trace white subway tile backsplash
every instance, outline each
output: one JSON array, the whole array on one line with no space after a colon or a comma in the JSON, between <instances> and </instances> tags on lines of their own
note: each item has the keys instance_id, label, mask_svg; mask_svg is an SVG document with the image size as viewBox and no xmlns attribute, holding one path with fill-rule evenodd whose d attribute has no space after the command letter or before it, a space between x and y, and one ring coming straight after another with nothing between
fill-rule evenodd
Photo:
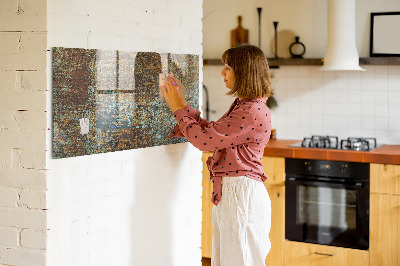
<instances>
[{"instance_id":1,"label":"white subway tile backsplash","mask_svg":"<svg viewBox=\"0 0 400 266\"><path fill-rule=\"evenodd\" d=\"M374 81L374 87L375 91L387 91L388 87L388 81L387 77L376 77Z\"/></svg>"},{"instance_id":2,"label":"white subway tile backsplash","mask_svg":"<svg viewBox=\"0 0 400 266\"><path fill-rule=\"evenodd\" d=\"M374 136L374 131L370 129L362 129L361 135L358 135L365 138L373 138Z\"/></svg>"},{"instance_id":3,"label":"white subway tile backsplash","mask_svg":"<svg viewBox=\"0 0 400 266\"><path fill-rule=\"evenodd\" d=\"M324 83L324 81L323 77L311 77L310 82L310 86L314 91L316 90L320 91L318 89L322 87Z\"/></svg>"},{"instance_id":4,"label":"white subway tile backsplash","mask_svg":"<svg viewBox=\"0 0 400 266\"><path fill-rule=\"evenodd\" d=\"M400 116L400 66L382 66L366 65L366 72L358 71L344 71L334 72L320 71L318 66L282 66L278 69L272 70L276 78L274 83L278 108L273 111L273 127L277 128L279 138L291 138L300 139L307 136L299 132L310 132L314 134L327 134L331 135L338 134L343 138L365 136L382 136L382 143L396 144L394 134L399 131L396 126L391 126L389 131L389 125L397 121ZM218 98L218 105L227 100L223 98ZM206 83L209 77L205 74L204 79ZM216 114L217 118L223 114ZM303 127L307 125L308 129ZM388 124L384 122L388 120Z\"/></svg>"},{"instance_id":5,"label":"white subway tile backsplash","mask_svg":"<svg viewBox=\"0 0 400 266\"><path fill-rule=\"evenodd\" d=\"M349 112L349 105L344 103L336 103L336 114L339 116L347 116Z\"/></svg>"},{"instance_id":6,"label":"white subway tile backsplash","mask_svg":"<svg viewBox=\"0 0 400 266\"><path fill-rule=\"evenodd\" d=\"M389 104L388 107L389 117L400 117L400 104Z\"/></svg>"},{"instance_id":7,"label":"white subway tile backsplash","mask_svg":"<svg viewBox=\"0 0 400 266\"><path fill-rule=\"evenodd\" d=\"M313 127L318 128L322 128L323 124L324 117L322 113L320 112L313 112L311 115L311 123Z\"/></svg>"},{"instance_id":8,"label":"white subway tile backsplash","mask_svg":"<svg viewBox=\"0 0 400 266\"><path fill-rule=\"evenodd\" d=\"M348 118L349 118L349 129L361 129L362 127L362 122L359 116L350 115Z\"/></svg>"},{"instance_id":9,"label":"white subway tile backsplash","mask_svg":"<svg viewBox=\"0 0 400 266\"><path fill-rule=\"evenodd\" d=\"M350 101L349 96L349 92L348 90L344 90L340 89L341 90L337 90L336 97L336 103L342 103L348 105L348 104Z\"/></svg>"},{"instance_id":10,"label":"white subway tile backsplash","mask_svg":"<svg viewBox=\"0 0 400 266\"><path fill-rule=\"evenodd\" d=\"M336 107L335 103L325 103L323 107L323 112L324 116L331 115L335 115L336 113Z\"/></svg>"},{"instance_id":11,"label":"white subway tile backsplash","mask_svg":"<svg viewBox=\"0 0 400 266\"><path fill-rule=\"evenodd\" d=\"M299 120L299 114L294 113L292 114L291 115L287 117L287 121L288 125L295 126L293 127L298 127L302 126L302 124Z\"/></svg>"},{"instance_id":12,"label":"white subway tile backsplash","mask_svg":"<svg viewBox=\"0 0 400 266\"><path fill-rule=\"evenodd\" d=\"M285 74L284 72L285 77L297 77L298 75L298 67L296 66L287 66L289 67L285 67L286 71Z\"/></svg>"},{"instance_id":13,"label":"white subway tile backsplash","mask_svg":"<svg viewBox=\"0 0 400 266\"><path fill-rule=\"evenodd\" d=\"M389 112L388 109L388 105L386 104L375 104L374 108L375 110L375 117L388 117Z\"/></svg>"},{"instance_id":14,"label":"white subway tile backsplash","mask_svg":"<svg viewBox=\"0 0 400 266\"><path fill-rule=\"evenodd\" d=\"M348 93L348 99L349 103L355 103L360 104L362 101L362 91L361 89L359 90L349 90Z\"/></svg>"},{"instance_id":15,"label":"white subway tile backsplash","mask_svg":"<svg viewBox=\"0 0 400 266\"><path fill-rule=\"evenodd\" d=\"M296 133L302 136L311 136L312 134L311 128L309 127L300 127L298 128Z\"/></svg>"},{"instance_id":16,"label":"white subway tile backsplash","mask_svg":"<svg viewBox=\"0 0 400 266\"><path fill-rule=\"evenodd\" d=\"M336 75L334 71L322 71L324 79L325 78L335 78Z\"/></svg>"},{"instance_id":17,"label":"white subway tile backsplash","mask_svg":"<svg viewBox=\"0 0 400 266\"><path fill-rule=\"evenodd\" d=\"M347 72L339 72L341 73L337 75L336 79L336 83L335 85L338 90L347 90L349 86L349 81L348 77Z\"/></svg>"},{"instance_id":18,"label":"white subway tile backsplash","mask_svg":"<svg viewBox=\"0 0 400 266\"><path fill-rule=\"evenodd\" d=\"M375 131L376 131L388 128L389 126L389 118L387 117L375 117Z\"/></svg>"},{"instance_id":19,"label":"white subway tile backsplash","mask_svg":"<svg viewBox=\"0 0 400 266\"><path fill-rule=\"evenodd\" d=\"M310 83L311 85L310 79L309 77L301 76L299 76L297 82L298 82L298 86L299 88L310 89Z\"/></svg>"},{"instance_id":20,"label":"white subway tile backsplash","mask_svg":"<svg viewBox=\"0 0 400 266\"><path fill-rule=\"evenodd\" d=\"M309 67L304 68L302 67L298 67L297 73L298 77L304 78L309 80L309 79L311 75L311 71L312 73L313 69Z\"/></svg>"},{"instance_id":21,"label":"white subway tile backsplash","mask_svg":"<svg viewBox=\"0 0 400 266\"><path fill-rule=\"evenodd\" d=\"M400 117L390 117L389 120L389 130L394 131L400 131Z\"/></svg>"},{"instance_id":22,"label":"white subway tile backsplash","mask_svg":"<svg viewBox=\"0 0 400 266\"><path fill-rule=\"evenodd\" d=\"M372 90L365 90L364 88L361 92L361 97L363 105L364 104L369 104L374 103L374 91Z\"/></svg>"},{"instance_id":23,"label":"white subway tile backsplash","mask_svg":"<svg viewBox=\"0 0 400 266\"><path fill-rule=\"evenodd\" d=\"M359 73L361 74L362 78L369 78L369 77L374 75L375 67L377 66L373 65L363 65L362 68L366 70L364 71L360 71ZM356 72L358 72L357 70Z\"/></svg>"},{"instance_id":24,"label":"white subway tile backsplash","mask_svg":"<svg viewBox=\"0 0 400 266\"><path fill-rule=\"evenodd\" d=\"M396 144L400 143L400 131L389 131L389 139L387 143L392 143Z\"/></svg>"},{"instance_id":25,"label":"white subway tile backsplash","mask_svg":"<svg viewBox=\"0 0 400 266\"><path fill-rule=\"evenodd\" d=\"M374 67L374 75L375 79L378 78L385 78L385 79L387 78L388 70L388 66L386 65L377 65L375 66Z\"/></svg>"},{"instance_id":26,"label":"white subway tile backsplash","mask_svg":"<svg viewBox=\"0 0 400 266\"><path fill-rule=\"evenodd\" d=\"M347 128L337 128L336 131L336 136L338 136L339 140L339 146L340 144L340 140L343 139L347 139L349 135L349 129Z\"/></svg>"},{"instance_id":27,"label":"white subway tile backsplash","mask_svg":"<svg viewBox=\"0 0 400 266\"><path fill-rule=\"evenodd\" d=\"M338 129L345 130L347 131L349 124L348 126L349 121L348 116L342 115L344 116L336 116L336 126Z\"/></svg>"},{"instance_id":28,"label":"white subway tile backsplash","mask_svg":"<svg viewBox=\"0 0 400 266\"><path fill-rule=\"evenodd\" d=\"M301 103L309 103L313 93L309 88L299 88L298 97L298 101Z\"/></svg>"},{"instance_id":29,"label":"white subway tile backsplash","mask_svg":"<svg viewBox=\"0 0 400 266\"><path fill-rule=\"evenodd\" d=\"M374 116L375 111L374 109L374 105L370 104L363 104L362 107L362 117L366 117L373 118Z\"/></svg>"},{"instance_id":30,"label":"white subway tile backsplash","mask_svg":"<svg viewBox=\"0 0 400 266\"><path fill-rule=\"evenodd\" d=\"M388 102L388 94L387 90L383 90L379 91L375 90L374 97L375 104L384 104Z\"/></svg>"},{"instance_id":31,"label":"white subway tile backsplash","mask_svg":"<svg viewBox=\"0 0 400 266\"><path fill-rule=\"evenodd\" d=\"M348 73L348 87L350 91L353 90L361 90L361 72L359 71L352 71Z\"/></svg>"},{"instance_id":32,"label":"white subway tile backsplash","mask_svg":"<svg viewBox=\"0 0 400 266\"><path fill-rule=\"evenodd\" d=\"M400 65L395 65L388 67L387 73L388 73L389 78L392 77L400 77Z\"/></svg>"},{"instance_id":33,"label":"white subway tile backsplash","mask_svg":"<svg viewBox=\"0 0 400 266\"><path fill-rule=\"evenodd\" d=\"M348 136L351 137L358 137L362 136L362 129L360 128L349 128L349 132Z\"/></svg>"},{"instance_id":34,"label":"white subway tile backsplash","mask_svg":"<svg viewBox=\"0 0 400 266\"><path fill-rule=\"evenodd\" d=\"M388 90L391 91L396 91L400 90L400 74L395 74L397 75L389 76L388 79Z\"/></svg>"},{"instance_id":35,"label":"white subway tile backsplash","mask_svg":"<svg viewBox=\"0 0 400 266\"><path fill-rule=\"evenodd\" d=\"M362 119L362 129L364 130L368 129L366 130L374 130L375 128L375 119L374 121L373 117L369 116L363 116Z\"/></svg>"},{"instance_id":36,"label":"white subway tile backsplash","mask_svg":"<svg viewBox=\"0 0 400 266\"><path fill-rule=\"evenodd\" d=\"M311 134L307 136L314 135L326 135L326 133L322 127L315 127L317 128L312 127ZM306 136L308 135L303 135Z\"/></svg>"},{"instance_id":37,"label":"white subway tile backsplash","mask_svg":"<svg viewBox=\"0 0 400 266\"><path fill-rule=\"evenodd\" d=\"M323 123L324 128L326 131L325 135L326 134L331 134L331 135L333 134L329 132L329 130L334 129L336 129L336 122L337 116L333 115L324 115L323 120L324 118Z\"/></svg>"},{"instance_id":38,"label":"white subway tile backsplash","mask_svg":"<svg viewBox=\"0 0 400 266\"><path fill-rule=\"evenodd\" d=\"M277 94L279 89L279 91L284 90L287 88L286 83L287 85L287 80L283 77L278 76L274 76L271 81L272 83L272 89L273 89L275 94Z\"/></svg>"},{"instance_id":39,"label":"white subway tile backsplash","mask_svg":"<svg viewBox=\"0 0 400 266\"><path fill-rule=\"evenodd\" d=\"M389 135L387 130L378 130L380 129L376 130L375 129L374 136L376 138L378 143L377 143L378 145L383 144L385 144L389 142L388 135Z\"/></svg>"},{"instance_id":40,"label":"white subway tile backsplash","mask_svg":"<svg viewBox=\"0 0 400 266\"><path fill-rule=\"evenodd\" d=\"M299 88L298 79L298 77L287 77L286 80L286 85L288 89L295 89Z\"/></svg>"},{"instance_id":41,"label":"white subway tile backsplash","mask_svg":"<svg viewBox=\"0 0 400 266\"><path fill-rule=\"evenodd\" d=\"M330 87L329 85L327 89L326 86L323 90L323 102L326 103L335 103L336 99L336 92L334 87L332 88L328 88Z\"/></svg>"},{"instance_id":42,"label":"white subway tile backsplash","mask_svg":"<svg viewBox=\"0 0 400 266\"><path fill-rule=\"evenodd\" d=\"M388 102L389 104L393 104L400 105L400 87L399 90L395 91L389 91L388 94Z\"/></svg>"}]
</instances>

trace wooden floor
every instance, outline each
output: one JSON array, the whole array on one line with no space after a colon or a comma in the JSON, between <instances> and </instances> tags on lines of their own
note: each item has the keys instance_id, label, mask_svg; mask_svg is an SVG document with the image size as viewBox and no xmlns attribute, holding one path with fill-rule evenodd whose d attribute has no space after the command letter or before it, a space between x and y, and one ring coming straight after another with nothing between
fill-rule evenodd
<instances>
[{"instance_id":1,"label":"wooden floor","mask_svg":"<svg viewBox=\"0 0 400 266\"><path fill-rule=\"evenodd\" d=\"M202 266L211 266L211 259L209 258L204 258L203 256L202 261Z\"/></svg>"}]
</instances>

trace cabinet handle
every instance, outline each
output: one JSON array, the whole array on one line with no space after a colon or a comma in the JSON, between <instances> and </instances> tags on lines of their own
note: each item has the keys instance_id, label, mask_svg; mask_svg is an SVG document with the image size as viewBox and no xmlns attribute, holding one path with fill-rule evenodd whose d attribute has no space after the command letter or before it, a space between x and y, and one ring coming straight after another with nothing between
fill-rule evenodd
<instances>
[{"instance_id":1,"label":"cabinet handle","mask_svg":"<svg viewBox=\"0 0 400 266\"><path fill-rule=\"evenodd\" d=\"M336 255L334 254L330 254L324 253L314 252L314 254L318 255L331 256L332 256L332 257Z\"/></svg>"}]
</instances>

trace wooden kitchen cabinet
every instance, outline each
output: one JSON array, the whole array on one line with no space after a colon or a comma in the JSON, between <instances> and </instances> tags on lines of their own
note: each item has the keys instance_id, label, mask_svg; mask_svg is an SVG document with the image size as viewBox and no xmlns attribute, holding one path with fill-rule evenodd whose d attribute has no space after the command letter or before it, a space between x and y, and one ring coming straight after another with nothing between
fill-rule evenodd
<instances>
[{"instance_id":1,"label":"wooden kitchen cabinet","mask_svg":"<svg viewBox=\"0 0 400 266\"><path fill-rule=\"evenodd\" d=\"M390 266L400 265L400 183L400 165L378 164L370 164L371 172L370 176L371 182L370 209L370 265L373 266L385 265Z\"/></svg>"},{"instance_id":2,"label":"wooden kitchen cabinet","mask_svg":"<svg viewBox=\"0 0 400 266\"><path fill-rule=\"evenodd\" d=\"M268 178L265 182L265 184L272 185L285 185L285 158L281 157L278 157L264 156L261 161L262 162L264 171Z\"/></svg>"},{"instance_id":3,"label":"wooden kitchen cabinet","mask_svg":"<svg viewBox=\"0 0 400 266\"><path fill-rule=\"evenodd\" d=\"M286 240L284 244L285 248L284 265L287 266L348 266L365 266L369 265L369 255L368 251L353 249L339 247L320 245L299 242L289 241Z\"/></svg>"},{"instance_id":4,"label":"wooden kitchen cabinet","mask_svg":"<svg viewBox=\"0 0 400 266\"><path fill-rule=\"evenodd\" d=\"M378 164L370 163L370 189L371 193L378 193L396 195L400 195L400 165L382 164Z\"/></svg>"},{"instance_id":5,"label":"wooden kitchen cabinet","mask_svg":"<svg viewBox=\"0 0 400 266\"><path fill-rule=\"evenodd\" d=\"M272 210L272 216L270 238L272 246L270 251L266 259L266 265L283 265L284 223L284 180L285 182L284 165L285 159L282 157L263 157L262 161L264 168L264 170L268 178L265 184L266 187L271 200ZM210 258L212 254L212 205L211 201L212 189L212 185L206 164L207 158L213 154L209 152L205 152L203 155L203 183L202 206L202 257Z\"/></svg>"},{"instance_id":6,"label":"wooden kitchen cabinet","mask_svg":"<svg viewBox=\"0 0 400 266\"><path fill-rule=\"evenodd\" d=\"M210 152L204 152L202 156L203 166L203 179L202 184L203 188L202 197L202 228L201 241L202 257L211 258L212 252L212 207L213 205L211 201L212 191L212 183L210 180L210 175L206 163L208 157L214 154Z\"/></svg>"},{"instance_id":7,"label":"wooden kitchen cabinet","mask_svg":"<svg viewBox=\"0 0 400 266\"><path fill-rule=\"evenodd\" d=\"M283 265L284 238L285 232L285 227L284 216L285 218L284 207L285 190L284 186L271 185L265 184L271 201L271 228L269 236L271 243L271 249L268 254L266 258L266 266L270 266Z\"/></svg>"},{"instance_id":8,"label":"wooden kitchen cabinet","mask_svg":"<svg viewBox=\"0 0 400 266\"><path fill-rule=\"evenodd\" d=\"M281 157L274 157L264 156L262 159L263 168L268 178L265 183L271 202L271 230L269 235L271 243L271 249L266 258L266 266L270 266L283 265L284 236L285 234L285 187L284 188L285 180L285 158Z\"/></svg>"}]
</instances>

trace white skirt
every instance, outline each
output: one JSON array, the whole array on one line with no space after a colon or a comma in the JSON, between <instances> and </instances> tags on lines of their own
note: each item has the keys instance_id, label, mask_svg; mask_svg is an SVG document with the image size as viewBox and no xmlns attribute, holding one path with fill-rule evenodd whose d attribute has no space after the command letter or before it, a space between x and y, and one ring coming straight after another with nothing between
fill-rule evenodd
<instances>
[{"instance_id":1,"label":"white skirt","mask_svg":"<svg viewBox=\"0 0 400 266\"><path fill-rule=\"evenodd\" d=\"M212 249L212 266L260 266L265 265L265 259L271 247L269 235L271 224L271 202L267 191L263 183L244 176L238 177L222 177L222 195L221 200L217 206L213 206L212 220L213 226Z\"/></svg>"}]
</instances>

